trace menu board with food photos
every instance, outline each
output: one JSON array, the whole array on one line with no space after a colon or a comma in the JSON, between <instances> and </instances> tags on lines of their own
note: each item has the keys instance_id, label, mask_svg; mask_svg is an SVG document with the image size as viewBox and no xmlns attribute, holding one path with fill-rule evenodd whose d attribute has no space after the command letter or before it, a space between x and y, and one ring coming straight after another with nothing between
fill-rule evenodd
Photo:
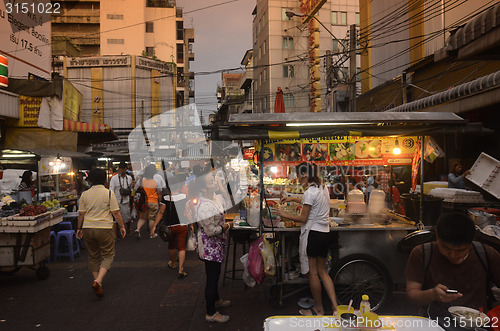
<instances>
[{"instance_id":1,"label":"menu board with food photos","mask_svg":"<svg viewBox=\"0 0 500 331\"><path fill-rule=\"evenodd\" d=\"M264 162L268 165L272 163L279 163L293 166L303 162L310 161L315 163L320 166L371 165L411 165L416 145L417 137L368 137L346 136L337 137L295 140L282 140L278 142L269 141L264 147ZM401 154L394 154L395 147L399 147Z\"/></svg>"}]
</instances>

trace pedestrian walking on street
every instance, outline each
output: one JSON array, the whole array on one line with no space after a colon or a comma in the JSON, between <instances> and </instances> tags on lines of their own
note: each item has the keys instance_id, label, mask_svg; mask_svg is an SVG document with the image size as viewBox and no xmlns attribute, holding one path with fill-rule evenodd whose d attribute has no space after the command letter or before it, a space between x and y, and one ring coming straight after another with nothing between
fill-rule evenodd
<instances>
[{"instance_id":1,"label":"pedestrian walking on street","mask_svg":"<svg viewBox=\"0 0 500 331\"><path fill-rule=\"evenodd\" d=\"M138 241L141 238L140 231L142 227L149 219L150 238L156 237L155 230L155 224L156 215L158 211L158 204L162 193L160 187L157 182L154 178L156 173L156 167L154 164L150 164L145 168L143 176L139 181L136 186L142 186L146 193L146 211L139 214L139 218L137 228L135 231L135 236Z\"/></svg>"},{"instance_id":2,"label":"pedestrian walking on street","mask_svg":"<svg viewBox=\"0 0 500 331\"><path fill-rule=\"evenodd\" d=\"M113 215L119 225L121 237L125 237L126 233L125 227L121 216L119 207L114 193L104 187L106 180L106 172L102 169L94 169L89 172L89 177L92 187L83 193L79 201L79 212L77 236L78 239L84 239L87 249L89 257L89 269L93 275L94 279L91 285L95 292L96 296L101 297L104 295L102 284L105 277L111 267L115 254L115 236L113 230Z\"/></svg>"},{"instance_id":3,"label":"pedestrian walking on street","mask_svg":"<svg viewBox=\"0 0 500 331\"><path fill-rule=\"evenodd\" d=\"M120 210L121 215L126 227L127 235L130 235L131 215L131 209L130 207L131 201L130 197L132 192L132 177L126 174L127 168L126 162L122 161L119 166L118 174L112 177L110 181L109 189L115 193Z\"/></svg>"},{"instance_id":4,"label":"pedestrian walking on street","mask_svg":"<svg viewBox=\"0 0 500 331\"><path fill-rule=\"evenodd\" d=\"M206 276L205 294L206 306L206 322L213 322L224 323L229 320L229 316L220 314L216 309L230 306L231 301L220 299L218 292L218 285L222 264L224 257L227 237L225 231L229 230L233 226L233 222L225 222L224 211L224 201L221 196L214 194L219 188L214 171L208 171L196 178L197 184L201 192L196 210L196 219L198 222L198 231L197 235L198 251L200 259L204 261Z\"/></svg>"},{"instance_id":5,"label":"pedestrian walking on street","mask_svg":"<svg viewBox=\"0 0 500 331\"><path fill-rule=\"evenodd\" d=\"M184 266L186 254L186 242L188 230L188 227L185 216L185 208L187 200L186 195L179 192L185 180L185 175L174 175L174 177L169 185L172 191L172 195L163 196L160 203L159 210L156 216L155 227L160 223L161 219L169 226L172 236L168 243L168 251L170 260L168 263L168 267L172 269L177 269L177 254L178 256L178 279L183 279L188 275L184 270Z\"/></svg>"}]
</instances>

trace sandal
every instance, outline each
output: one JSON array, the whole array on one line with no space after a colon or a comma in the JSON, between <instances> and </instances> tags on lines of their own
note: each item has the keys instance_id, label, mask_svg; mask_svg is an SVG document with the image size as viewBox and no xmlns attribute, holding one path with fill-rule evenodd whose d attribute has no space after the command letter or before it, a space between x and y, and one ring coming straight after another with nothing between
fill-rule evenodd
<instances>
[{"instance_id":1,"label":"sandal","mask_svg":"<svg viewBox=\"0 0 500 331\"><path fill-rule=\"evenodd\" d=\"M180 273L178 275L178 279L183 279L187 277L187 273L185 272Z\"/></svg>"},{"instance_id":2,"label":"sandal","mask_svg":"<svg viewBox=\"0 0 500 331\"><path fill-rule=\"evenodd\" d=\"M206 316L206 321L210 323L215 323L213 322L221 323L225 323L229 321L229 316L220 314L221 313L217 312L214 315L210 316Z\"/></svg>"},{"instance_id":3,"label":"sandal","mask_svg":"<svg viewBox=\"0 0 500 331\"><path fill-rule=\"evenodd\" d=\"M168 263L168 267L171 269L177 269L176 265L175 267L172 261L169 261Z\"/></svg>"},{"instance_id":4,"label":"sandal","mask_svg":"<svg viewBox=\"0 0 500 331\"><path fill-rule=\"evenodd\" d=\"M103 289L101 284L94 280L91 285L91 286L94 290L96 296L100 298L103 297L104 294Z\"/></svg>"},{"instance_id":5,"label":"sandal","mask_svg":"<svg viewBox=\"0 0 500 331\"><path fill-rule=\"evenodd\" d=\"M215 306L217 308L222 308L229 307L231 305L231 301L229 300L224 300L220 299L219 301L216 301Z\"/></svg>"}]
</instances>

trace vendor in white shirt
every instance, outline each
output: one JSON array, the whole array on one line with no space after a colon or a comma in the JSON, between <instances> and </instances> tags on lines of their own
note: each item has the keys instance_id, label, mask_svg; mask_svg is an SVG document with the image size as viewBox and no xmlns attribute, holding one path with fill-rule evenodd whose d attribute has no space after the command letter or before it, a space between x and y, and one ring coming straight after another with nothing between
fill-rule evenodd
<instances>
[{"instance_id":1,"label":"vendor in white shirt","mask_svg":"<svg viewBox=\"0 0 500 331\"><path fill-rule=\"evenodd\" d=\"M330 209L328 188L322 183L317 174L317 166L312 163L301 163L296 167L299 183L305 190L303 198L287 197L281 199L281 203L290 202L302 203L303 207L300 215L291 215L279 209L278 216L290 219L296 222L302 223L299 245L299 254L301 265L301 273L308 274L312 294L315 304L311 309L305 309L298 311L303 315L324 315L325 313L322 303L321 294L321 286L320 277L331 302L333 311L337 310L337 301L333 283L326 269L326 262L329 245L329 211Z\"/></svg>"},{"instance_id":2,"label":"vendor in white shirt","mask_svg":"<svg viewBox=\"0 0 500 331\"><path fill-rule=\"evenodd\" d=\"M131 213L131 203L130 199L132 187L132 177L126 174L127 168L128 168L126 162L122 161L119 165L118 174L114 175L111 179L109 185L109 189L114 192L119 206L121 215L123 219L127 231L127 235L130 235Z\"/></svg>"}]
</instances>

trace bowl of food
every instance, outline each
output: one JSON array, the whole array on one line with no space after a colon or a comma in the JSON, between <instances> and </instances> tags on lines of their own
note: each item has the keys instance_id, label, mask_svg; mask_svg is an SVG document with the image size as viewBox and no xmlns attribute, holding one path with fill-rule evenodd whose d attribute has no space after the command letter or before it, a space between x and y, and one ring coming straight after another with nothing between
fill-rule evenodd
<instances>
[{"instance_id":1,"label":"bowl of food","mask_svg":"<svg viewBox=\"0 0 500 331\"><path fill-rule=\"evenodd\" d=\"M457 326L472 329L479 328L488 323L489 319L486 314L474 309L468 307L460 306L453 306L447 309L455 319Z\"/></svg>"}]
</instances>

